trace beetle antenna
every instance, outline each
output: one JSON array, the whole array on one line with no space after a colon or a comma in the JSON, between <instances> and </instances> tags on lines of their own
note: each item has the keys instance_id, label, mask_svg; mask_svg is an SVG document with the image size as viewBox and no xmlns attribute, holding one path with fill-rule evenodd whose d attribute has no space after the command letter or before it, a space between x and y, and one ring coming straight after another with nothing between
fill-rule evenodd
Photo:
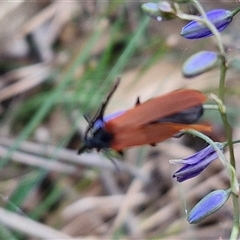
<instances>
[{"instance_id":1,"label":"beetle antenna","mask_svg":"<svg viewBox=\"0 0 240 240\"><path fill-rule=\"evenodd\" d=\"M89 124L86 130L85 135L85 137L93 126L96 121L100 119L101 120L103 120L103 116L108 103L110 99L116 90L120 82L121 77L117 77L117 78L112 88L104 101L99 109L91 121L89 118L86 119L86 116L84 116L85 118Z\"/></svg>"},{"instance_id":2,"label":"beetle antenna","mask_svg":"<svg viewBox=\"0 0 240 240\"><path fill-rule=\"evenodd\" d=\"M81 149L80 147L77 153L79 155L83 153L84 151L88 149L86 145L84 145L86 144L82 145Z\"/></svg>"},{"instance_id":3,"label":"beetle antenna","mask_svg":"<svg viewBox=\"0 0 240 240\"><path fill-rule=\"evenodd\" d=\"M118 77L115 82L112 88L107 96L105 100L102 104L94 120L101 119L102 121L104 113L108 103L110 99L116 90L120 82L120 77Z\"/></svg>"}]
</instances>

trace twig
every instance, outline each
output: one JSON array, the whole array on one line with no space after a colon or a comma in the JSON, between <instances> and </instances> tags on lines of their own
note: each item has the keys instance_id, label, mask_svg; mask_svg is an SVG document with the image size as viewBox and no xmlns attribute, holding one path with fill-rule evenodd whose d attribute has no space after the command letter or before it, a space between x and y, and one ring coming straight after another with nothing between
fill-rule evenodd
<instances>
[{"instance_id":1,"label":"twig","mask_svg":"<svg viewBox=\"0 0 240 240\"><path fill-rule=\"evenodd\" d=\"M70 236L64 233L54 229L46 225L42 224L30 219L23 216L21 216L15 213L13 213L2 208L0 208L0 222L4 225L12 229L19 231L28 235L29 236L44 239L72 239Z\"/></svg>"},{"instance_id":2,"label":"twig","mask_svg":"<svg viewBox=\"0 0 240 240\"><path fill-rule=\"evenodd\" d=\"M20 151L16 151L12 154L11 158L13 161L24 164L32 166L39 167L52 171L63 172L63 173L74 174L78 174L77 168L76 167L69 164L62 163L52 160L37 156L28 153L18 152ZM0 146L0 157L4 157L7 153L8 152L8 148L6 147Z\"/></svg>"},{"instance_id":3,"label":"twig","mask_svg":"<svg viewBox=\"0 0 240 240\"><path fill-rule=\"evenodd\" d=\"M114 172L118 171L114 165L109 161L105 158L99 154L91 153L85 153L81 155L82 156L77 155L77 151L62 148L58 148L54 146L44 144L40 144L27 141L25 141L20 144L20 150L26 152L37 155L44 156L57 159L61 161L65 161L69 163L80 164L89 167L94 167L102 169L107 169ZM145 182L149 180L147 175L137 168L129 165L124 162L115 159L116 162L120 171L126 172L131 175L140 179ZM0 144L9 148L15 141L8 138L0 137Z\"/></svg>"}]
</instances>

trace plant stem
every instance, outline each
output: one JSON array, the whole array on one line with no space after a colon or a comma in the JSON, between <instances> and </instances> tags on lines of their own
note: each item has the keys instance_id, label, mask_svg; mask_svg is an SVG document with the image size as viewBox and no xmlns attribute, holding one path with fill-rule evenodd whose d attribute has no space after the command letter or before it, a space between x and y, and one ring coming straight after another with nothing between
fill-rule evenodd
<instances>
[{"instance_id":1,"label":"plant stem","mask_svg":"<svg viewBox=\"0 0 240 240\"><path fill-rule=\"evenodd\" d=\"M232 167L233 171L229 174L230 182L233 194L232 193L233 209L233 225L231 234L230 239L237 239L239 234L239 208L238 201L239 185L236 186L237 179L235 173L236 165L233 146L232 131L231 127L229 123L227 115L224 104L225 94L226 89L225 84L227 68L225 53L224 47L222 41L220 33L212 22L208 20L207 16L202 6L198 0L190 0L196 7L201 14L202 18L205 22L204 24L208 27L214 36L215 36L220 54L221 62L220 70L219 93L219 109L222 121L225 129L227 141L229 149L230 163ZM239 8L233 11L233 15L240 11Z\"/></svg>"},{"instance_id":2,"label":"plant stem","mask_svg":"<svg viewBox=\"0 0 240 240\"><path fill-rule=\"evenodd\" d=\"M220 107L220 113L222 121L223 122L226 134L227 141L229 149L230 163L235 170L236 168L236 163L234 153L233 143L232 134L232 130L227 117L226 111L221 111L221 109L226 109ZM232 194L233 210L233 221L234 221L231 233L230 239L237 239L239 234L239 210L238 199L238 195L234 194ZM227 67L225 58L222 59L220 75L219 90L219 98L223 101L224 101L225 93L225 83ZM233 183L230 180L231 184ZM239 192L239 188L238 186L238 190Z\"/></svg>"},{"instance_id":3,"label":"plant stem","mask_svg":"<svg viewBox=\"0 0 240 240\"><path fill-rule=\"evenodd\" d=\"M236 9L232 11L232 17L234 17L239 11L240 13L240 7L236 8Z\"/></svg>"},{"instance_id":4,"label":"plant stem","mask_svg":"<svg viewBox=\"0 0 240 240\"><path fill-rule=\"evenodd\" d=\"M233 212L234 212L233 221L233 225L230 239L237 239L239 234L239 209L238 202L239 186L237 181L236 172L236 165L233 146L232 129L229 123L224 102L226 89L225 84L226 77L227 67L226 55L222 40L221 35L216 27L208 18L206 13L204 9L198 0L191 0L188 1L195 5L201 15L200 17L185 14L181 12L181 11L176 4L176 12L178 13L175 15L182 19L198 21L200 24L204 24L212 33L215 36L219 52L219 56L221 60L220 72L219 91L219 97L214 98L217 101L219 110L226 134L227 144L229 148L229 152L230 160L226 162L226 158L213 142L213 141L206 136L207 138L196 132L190 131L192 134L196 134L197 136L201 137L214 147L219 156L223 163L226 167L229 175L232 192ZM232 17L240 11L240 8L235 9L237 10L232 11Z\"/></svg>"},{"instance_id":5,"label":"plant stem","mask_svg":"<svg viewBox=\"0 0 240 240\"><path fill-rule=\"evenodd\" d=\"M240 143L240 139L232 141L233 144Z\"/></svg>"},{"instance_id":6,"label":"plant stem","mask_svg":"<svg viewBox=\"0 0 240 240\"><path fill-rule=\"evenodd\" d=\"M222 120L223 123L225 128L227 140L229 148L230 156L230 161L231 165L235 168L236 162L235 164L235 159L233 147L232 132L231 126L230 126L226 112L223 107L221 107L219 108ZM222 55L222 59L220 69L221 69L220 73L219 92L219 97L222 102L223 103L224 103L225 93L225 85L226 73L227 69L226 62L225 58Z\"/></svg>"}]
</instances>

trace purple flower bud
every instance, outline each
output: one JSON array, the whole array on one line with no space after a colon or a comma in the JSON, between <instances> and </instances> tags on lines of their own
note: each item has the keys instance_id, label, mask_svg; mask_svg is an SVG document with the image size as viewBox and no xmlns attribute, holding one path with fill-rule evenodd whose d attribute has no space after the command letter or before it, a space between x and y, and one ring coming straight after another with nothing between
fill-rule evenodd
<instances>
[{"instance_id":1,"label":"purple flower bud","mask_svg":"<svg viewBox=\"0 0 240 240\"><path fill-rule=\"evenodd\" d=\"M208 51L201 51L191 56L184 64L182 70L184 77L189 78L191 78L199 75L210 70L216 66L218 62L219 58L217 53Z\"/></svg>"},{"instance_id":2,"label":"purple flower bud","mask_svg":"<svg viewBox=\"0 0 240 240\"><path fill-rule=\"evenodd\" d=\"M208 37L213 35L209 28L204 25L203 24L196 21L192 21L182 28L181 35L182 36L187 39L198 39ZM215 25L219 32L223 31L230 23L232 21L234 13L228 10L220 9L215 9L206 13L208 19Z\"/></svg>"},{"instance_id":3,"label":"purple flower bud","mask_svg":"<svg viewBox=\"0 0 240 240\"><path fill-rule=\"evenodd\" d=\"M231 189L225 190L221 189L223 190L216 190L210 193L198 202L190 212L188 215L188 219L187 219L190 224L197 223L206 218L206 217L220 209L225 203L228 199L231 193Z\"/></svg>"},{"instance_id":4,"label":"purple flower bud","mask_svg":"<svg viewBox=\"0 0 240 240\"><path fill-rule=\"evenodd\" d=\"M191 156L183 159L170 160L170 163L180 163L184 164L184 166L176 172L174 173L173 177L177 179L178 182L182 182L186 180L194 177L200 174L213 160L217 159L218 155L214 149L210 144L209 146L205 148ZM216 143L220 150L223 150L223 144L221 143Z\"/></svg>"}]
</instances>

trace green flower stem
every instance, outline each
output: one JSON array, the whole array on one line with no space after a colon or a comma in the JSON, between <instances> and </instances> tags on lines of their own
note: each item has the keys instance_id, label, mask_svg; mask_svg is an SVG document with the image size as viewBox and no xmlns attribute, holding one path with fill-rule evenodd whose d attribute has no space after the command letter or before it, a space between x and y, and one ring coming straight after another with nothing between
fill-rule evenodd
<instances>
[{"instance_id":1,"label":"green flower stem","mask_svg":"<svg viewBox=\"0 0 240 240\"><path fill-rule=\"evenodd\" d=\"M232 17L234 17L239 11L240 13L240 7L236 8L236 9L232 11Z\"/></svg>"},{"instance_id":2,"label":"green flower stem","mask_svg":"<svg viewBox=\"0 0 240 240\"><path fill-rule=\"evenodd\" d=\"M220 67L220 73L219 90L219 97L223 102L225 95L225 84L226 74L228 67L227 69L226 58L222 55L220 55L221 64Z\"/></svg>"},{"instance_id":3,"label":"green flower stem","mask_svg":"<svg viewBox=\"0 0 240 240\"><path fill-rule=\"evenodd\" d=\"M198 132L194 130L185 130L185 131L201 138L213 146L219 157L222 162L226 168L228 172L232 191L233 211L234 212L232 232L231 233L230 239L237 239L239 234L239 211L238 200L239 186L237 180L235 168L236 165L235 160L233 145L236 141L233 142L232 135L232 130L228 120L228 117L226 113L226 108L224 104L225 94L225 84L227 68L226 55L222 41L221 35L218 30L212 22L208 20L207 16L202 6L198 0L189 0L198 10L201 15L201 18L195 16L184 14L179 8L177 4L175 6L176 12L176 16L181 19L188 20L193 20L205 25L212 33L215 36L220 55L221 63L220 70L219 93L219 97L215 96L213 97L218 105L218 109L220 113L223 124L226 132L227 144L229 148L230 162L228 162L226 158L222 152L218 148L216 144L209 138L203 134ZM232 11L232 16L236 15L240 11L240 7Z\"/></svg>"},{"instance_id":4,"label":"green flower stem","mask_svg":"<svg viewBox=\"0 0 240 240\"><path fill-rule=\"evenodd\" d=\"M219 110L219 106L215 104L204 104L203 106L204 110Z\"/></svg>"},{"instance_id":5,"label":"green flower stem","mask_svg":"<svg viewBox=\"0 0 240 240\"><path fill-rule=\"evenodd\" d=\"M231 165L235 168L236 167L236 163L234 154L233 145L232 134L232 130L227 117L226 113L222 112L220 112L222 120L223 123L225 128L227 140L229 149L230 157L230 161Z\"/></svg>"},{"instance_id":6,"label":"green flower stem","mask_svg":"<svg viewBox=\"0 0 240 240\"><path fill-rule=\"evenodd\" d=\"M214 98L217 103L218 103L220 115L225 129L227 141L227 144L229 148L229 154L230 162L231 166L235 169L236 167L236 163L234 153L232 134L232 129L229 123L226 111L226 108L224 104L225 92L225 82L227 69L226 60L224 56L222 54L221 59L220 73L219 90L219 98L215 96ZM233 219L234 222L231 234L231 238L229 239L237 239L239 234L239 225L240 221L239 214L238 195L239 191L239 185L236 185L236 183L237 179L233 178L233 176L229 175L231 184L234 189L235 194L232 195L233 207L234 216Z\"/></svg>"},{"instance_id":7,"label":"green flower stem","mask_svg":"<svg viewBox=\"0 0 240 240\"><path fill-rule=\"evenodd\" d=\"M232 129L229 123L226 111L222 111L223 107L219 106L219 109L222 121L223 122L226 134L228 146L229 147L230 163L235 170L236 167L236 163L234 153L233 143L232 134ZM234 195L232 195L233 207L233 215L234 213L233 221L234 221L231 233L230 239L238 239L239 231L239 222L240 224L239 213L238 194ZM226 72L227 70L225 58L222 61L220 74L219 91L219 97L222 101L224 100L225 92L225 86ZM234 186L237 188L236 191L239 192L239 186Z\"/></svg>"},{"instance_id":8,"label":"green flower stem","mask_svg":"<svg viewBox=\"0 0 240 240\"><path fill-rule=\"evenodd\" d=\"M203 20L205 20L205 24L211 31L215 37L217 42L218 48L220 53L221 63L220 70L219 93L219 101L217 101L219 106L219 110L223 124L225 129L227 141L229 149L230 161L231 169L234 171L228 171L229 173L231 187L234 194L232 194L233 207L234 217L233 221L234 221L230 239L237 239L239 232L239 208L238 201L239 185L237 184L237 180L235 172L235 168L236 166L233 146L232 131L231 127L229 123L224 104L225 92L225 84L227 68L225 53L220 33L216 28L212 22L208 21L206 14L202 6L198 0L190 0L196 7L202 16ZM240 8L239 8L232 12L233 16L239 12Z\"/></svg>"},{"instance_id":9,"label":"green flower stem","mask_svg":"<svg viewBox=\"0 0 240 240\"><path fill-rule=\"evenodd\" d=\"M240 139L232 141L233 144L240 143ZM227 142L223 143L227 145Z\"/></svg>"},{"instance_id":10,"label":"green flower stem","mask_svg":"<svg viewBox=\"0 0 240 240\"><path fill-rule=\"evenodd\" d=\"M203 20L201 17L200 17L193 15L183 13L179 8L176 8L176 15L179 19L183 20L192 21L197 21L203 24L205 24L204 18Z\"/></svg>"},{"instance_id":11,"label":"green flower stem","mask_svg":"<svg viewBox=\"0 0 240 240\"><path fill-rule=\"evenodd\" d=\"M231 126L230 126L226 112L226 108L224 104L223 105L224 93L224 86L223 88L224 81L221 79L225 78L226 68L225 71L220 71L223 72L223 75L221 75L220 80L219 93L220 97L216 97L218 96L212 94L211 97L218 103L218 107L223 124L225 129L227 140L227 141L229 148L230 162L234 169L235 169L236 165L233 146L232 131Z\"/></svg>"},{"instance_id":12,"label":"green flower stem","mask_svg":"<svg viewBox=\"0 0 240 240\"><path fill-rule=\"evenodd\" d=\"M234 224L232 228L231 235L230 236L230 240L233 240L238 239L239 231L239 226L236 224Z\"/></svg>"}]
</instances>

